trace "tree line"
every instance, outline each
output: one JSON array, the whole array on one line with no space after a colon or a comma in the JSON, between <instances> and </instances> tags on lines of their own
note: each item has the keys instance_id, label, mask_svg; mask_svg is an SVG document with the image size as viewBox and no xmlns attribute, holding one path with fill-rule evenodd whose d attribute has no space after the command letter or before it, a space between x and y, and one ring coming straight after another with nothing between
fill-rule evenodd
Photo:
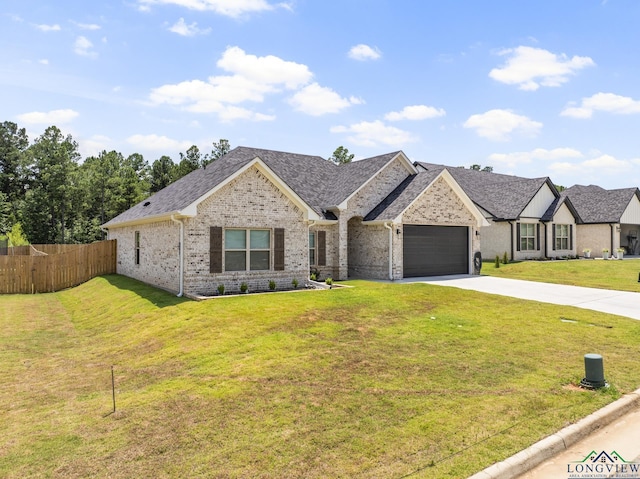
<instances>
[{"instance_id":1,"label":"tree line","mask_svg":"<svg viewBox=\"0 0 640 479\"><path fill-rule=\"evenodd\" d=\"M134 153L126 157L118 151L103 151L97 155L82 159L77 143L71 135L64 135L58 127L50 126L31 143L25 129L12 122L6 121L0 124L0 234L15 245L26 242L36 244L73 243L88 243L105 238L106 234L99 226L190 172L220 158L230 150L230 143L224 139L213 143L212 152L203 153L194 145L180 155L176 163L170 156L164 155L150 163L140 154Z\"/></svg>"}]
</instances>

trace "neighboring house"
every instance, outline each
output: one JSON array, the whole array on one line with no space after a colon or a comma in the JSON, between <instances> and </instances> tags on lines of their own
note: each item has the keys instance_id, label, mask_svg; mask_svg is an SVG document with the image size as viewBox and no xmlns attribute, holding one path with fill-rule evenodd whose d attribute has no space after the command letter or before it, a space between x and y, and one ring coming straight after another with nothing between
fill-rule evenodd
<instances>
[{"instance_id":1,"label":"neighboring house","mask_svg":"<svg viewBox=\"0 0 640 479\"><path fill-rule=\"evenodd\" d=\"M456 181L483 213L490 225L480 228L482 257L489 261L498 255L501 259L506 252L510 260L519 260L576 256L576 225L579 217L570 200L561 197L554 185L548 177L531 179L462 168L452 168L434 164L421 162L416 164L427 171L438 172L447 168Z\"/></svg>"},{"instance_id":2,"label":"neighboring house","mask_svg":"<svg viewBox=\"0 0 640 479\"><path fill-rule=\"evenodd\" d=\"M347 278L398 279L411 276L469 273L473 271L473 256L480 248L479 228L489 225L478 207L447 168L431 171L418 168L400 151L338 166L320 157L240 147L204 168L194 171L103 225L108 231L108 238L117 240L118 272L179 294L211 295L221 283L230 291L237 291L243 281L253 290L265 290L269 281L274 280L280 288L289 288L293 279L303 283L308 277L310 268L316 268L322 277Z\"/></svg>"},{"instance_id":3,"label":"neighboring house","mask_svg":"<svg viewBox=\"0 0 640 479\"><path fill-rule=\"evenodd\" d=\"M560 194L564 198L568 198L575 207L582 221L578 226L577 247L581 253L584 249L591 249L591 256L602 256L602 249L607 249L612 256L617 256L617 248L622 248L629 254L640 254L639 236L640 230L640 190L636 188L631 188L607 190L595 185L583 186L577 185L565 190Z\"/></svg>"}]
</instances>

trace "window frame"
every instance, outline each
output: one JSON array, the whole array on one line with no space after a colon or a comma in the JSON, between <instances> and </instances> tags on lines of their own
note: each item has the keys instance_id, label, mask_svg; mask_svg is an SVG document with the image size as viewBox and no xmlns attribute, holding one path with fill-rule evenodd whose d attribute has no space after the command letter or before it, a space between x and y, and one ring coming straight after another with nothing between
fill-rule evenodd
<instances>
[{"instance_id":1,"label":"window frame","mask_svg":"<svg viewBox=\"0 0 640 479\"><path fill-rule=\"evenodd\" d=\"M318 258L317 255L317 235L315 231L309 231L309 266L316 266ZM311 244L313 237L313 245Z\"/></svg>"},{"instance_id":2,"label":"window frame","mask_svg":"<svg viewBox=\"0 0 640 479\"><path fill-rule=\"evenodd\" d=\"M554 250L570 250L571 240L571 228L569 224L554 224Z\"/></svg>"},{"instance_id":3,"label":"window frame","mask_svg":"<svg viewBox=\"0 0 640 479\"><path fill-rule=\"evenodd\" d=\"M134 234L134 261L135 265L140 265L141 247L140 248L141 238L140 231L135 231Z\"/></svg>"},{"instance_id":4,"label":"window frame","mask_svg":"<svg viewBox=\"0 0 640 479\"><path fill-rule=\"evenodd\" d=\"M527 223L521 222L519 228L519 250L528 252L531 251L537 251L536 238L537 238L536 223ZM530 228L531 232L528 231Z\"/></svg>"},{"instance_id":5,"label":"window frame","mask_svg":"<svg viewBox=\"0 0 640 479\"><path fill-rule=\"evenodd\" d=\"M223 252L224 256L224 272L242 272L269 271L273 270L273 246L272 229L268 228L225 228L223 236L224 240ZM244 248L227 248L227 231L243 231L245 241ZM251 248L251 231L264 231L268 232L268 239L269 243L268 248L261 247ZM245 252L244 261L244 269L228 269L227 253ZM252 269L252 252L257 253L262 253L267 252L267 268Z\"/></svg>"}]
</instances>

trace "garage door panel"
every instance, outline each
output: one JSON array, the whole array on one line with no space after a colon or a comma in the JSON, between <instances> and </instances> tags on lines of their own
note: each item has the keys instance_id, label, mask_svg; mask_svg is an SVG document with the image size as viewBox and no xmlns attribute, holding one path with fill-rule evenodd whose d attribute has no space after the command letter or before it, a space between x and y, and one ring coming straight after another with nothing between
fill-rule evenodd
<instances>
[{"instance_id":1,"label":"garage door panel","mask_svg":"<svg viewBox=\"0 0 640 479\"><path fill-rule=\"evenodd\" d=\"M404 239L403 243L404 263L404 277L410 277L455 274L468 274L468 227L455 227L416 225L404 225Z\"/></svg>"}]
</instances>

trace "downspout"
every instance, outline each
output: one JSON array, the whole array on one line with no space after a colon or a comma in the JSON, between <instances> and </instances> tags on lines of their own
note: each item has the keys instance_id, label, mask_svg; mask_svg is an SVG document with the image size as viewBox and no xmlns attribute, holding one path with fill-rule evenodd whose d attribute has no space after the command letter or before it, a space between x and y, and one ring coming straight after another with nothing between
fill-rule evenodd
<instances>
[{"instance_id":1,"label":"downspout","mask_svg":"<svg viewBox=\"0 0 640 479\"><path fill-rule=\"evenodd\" d=\"M384 222L384 227L389 230L389 256L388 260L389 268L389 280L393 281L393 262L392 264L393 258L393 222Z\"/></svg>"},{"instance_id":2,"label":"downspout","mask_svg":"<svg viewBox=\"0 0 640 479\"><path fill-rule=\"evenodd\" d=\"M514 229L512 221L508 221L508 222L510 226L510 237L511 257L511 261L515 261L514 242Z\"/></svg>"},{"instance_id":3,"label":"downspout","mask_svg":"<svg viewBox=\"0 0 640 479\"><path fill-rule=\"evenodd\" d=\"M312 227L318 222L315 220L309 220L308 225L308 237L309 237L311 232L310 231L311 227ZM310 280L310 276L311 268L309 268L309 278L306 279ZM307 245L307 253L309 256L309 248ZM309 257L307 262L310 264ZM317 245L316 243L316 247L317 249ZM317 257L317 252L316 255Z\"/></svg>"},{"instance_id":4,"label":"downspout","mask_svg":"<svg viewBox=\"0 0 640 479\"><path fill-rule=\"evenodd\" d=\"M615 241L614 240L614 235L615 225L610 223L611 233L611 238L610 236L611 243L610 252L610 257L613 258L614 246Z\"/></svg>"},{"instance_id":5,"label":"downspout","mask_svg":"<svg viewBox=\"0 0 640 479\"><path fill-rule=\"evenodd\" d=\"M180 231L179 254L179 293L177 294L178 298L183 296L184 280L184 223L181 221L174 218L174 215L171 215L170 220L180 225Z\"/></svg>"}]
</instances>

